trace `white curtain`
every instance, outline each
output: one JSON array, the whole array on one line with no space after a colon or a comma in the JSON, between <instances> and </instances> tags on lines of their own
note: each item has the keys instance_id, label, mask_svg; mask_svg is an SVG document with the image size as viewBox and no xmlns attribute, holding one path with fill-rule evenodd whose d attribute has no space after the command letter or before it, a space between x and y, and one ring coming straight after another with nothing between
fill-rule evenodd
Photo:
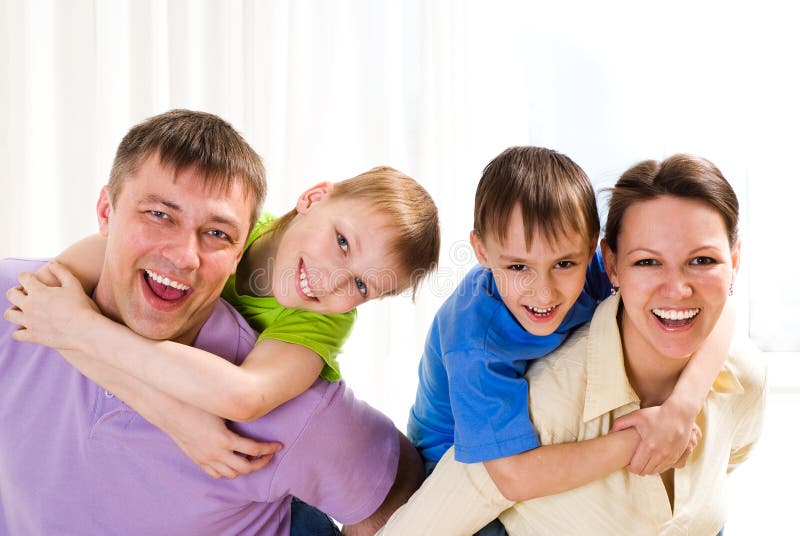
<instances>
[{"instance_id":1,"label":"white curtain","mask_svg":"<svg viewBox=\"0 0 800 536\"><path fill-rule=\"evenodd\" d=\"M345 377L361 396L389 414L402 429L414 394L417 363L426 332L436 308L473 262L466 240L471 229L473 192L484 164L508 145L539 144L563 151L585 168L598 187L610 185L623 169L639 160L683 151L707 156L721 167L742 199L745 265L736 290L742 324L765 349L800 349L797 325L800 297L795 280L800 259L792 213L797 212L800 78L796 54L800 44L792 11L779 2L535 2L517 0L0 0L0 206L4 223L0 239L0 256L51 256L76 239L95 230L93 206L122 134L141 119L175 107L210 110L231 122L265 159L269 175L268 211L283 213L305 187L320 180L341 180L379 164L390 164L412 175L428 188L440 207L444 239L440 270L416 300L400 298L365 305L342 360ZM800 369L782 377L792 389L800 385Z\"/></svg>"}]
</instances>

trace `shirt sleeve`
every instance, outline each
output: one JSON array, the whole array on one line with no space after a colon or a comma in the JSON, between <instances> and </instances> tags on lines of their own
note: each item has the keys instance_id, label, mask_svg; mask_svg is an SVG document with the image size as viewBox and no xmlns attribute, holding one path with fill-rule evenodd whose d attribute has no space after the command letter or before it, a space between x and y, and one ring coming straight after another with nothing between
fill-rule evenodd
<instances>
[{"instance_id":1,"label":"shirt sleeve","mask_svg":"<svg viewBox=\"0 0 800 536\"><path fill-rule=\"evenodd\" d=\"M319 355L325 364L320 376L329 381L338 381L341 377L339 363L336 359L348 337L354 324L356 316L355 310L346 313L325 315L304 310L286 309L282 315L262 331L258 338L259 342L265 339L272 339L307 347Z\"/></svg>"},{"instance_id":2,"label":"shirt sleeve","mask_svg":"<svg viewBox=\"0 0 800 536\"><path fill-rule=\"evenodd\" d=\"M505 360L490 353L479 351L450 352L444 356L449 382L450 395L454 421L455 460L466 463L480 462L513 455L539 446L539 441L529 415L528 404L528 385L524 375L526 362L522 360Z\"/></svg>"},{"instance_id":3,"label":"shirt sleeve","mask_svg":"<svg viewBox=\"0 0 800 536\"><path fill-rule=\"evenodd\" d=\"M766 403L766 378L764 370L758 381L760 389L742 405L739 411L744 416L738 423L734 433L727 472L730 473L749 457L762 432Z\"/></svg>"},{"instance_id":4,"label":"shirt sleeve","mask_svg":"<svg viewBox=\"0 0 800 536\"><path fill-rule=\"evenodd\" d=\"M603 300L610 295L611 289L611 284L606 273L600 248L598 246L590 262L587 273L584 289L592 298L599 302Z\"/></svg>"},{"instance_id":5,"label":"shirt sleeve","mask_svg":"<svg viewBox=\"0 0 800 536\"><path fill-rule=\"evenodd\" d=\"M406 504L396 511L379 534L383 536L404 536L412 534L474 534L514 503L500 493L482 463L468 464L457 462L454 457L454 451L452 447L444 455L434 471Z\"/></svg>"},{"instance_id":6,"label":"shirt sleeve","mask_svg":"<svg viewBox=\"0 0 800 536\"><path fill-rule=\"evenodd\" d=\"M343 524L354 524L372 515L383 502L395 480L399 456L399 433L390 419L367 404L355 398L352 392L340 382L330 384L315 413L311 416L297 440L291 445L276 470L270 493L272 500L290 494L330 515Z\"/></svg>"}]
</instances>

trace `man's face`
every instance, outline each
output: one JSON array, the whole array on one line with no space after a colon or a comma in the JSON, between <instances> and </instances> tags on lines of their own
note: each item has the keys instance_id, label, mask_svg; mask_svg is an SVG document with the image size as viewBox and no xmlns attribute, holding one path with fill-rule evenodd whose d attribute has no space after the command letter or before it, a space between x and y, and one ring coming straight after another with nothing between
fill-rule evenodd
<instances>
[{"instance_id":1,"label":"man's face","mask_svg":"<svg viewBox=\"0 0 800 536\"><path fill-rule=\"evenodd\" d=\"M124 323L136 333L155 340L171 340L191 344L212 310L229 275L234 272L247 236L251 203L245 196L239 183L226 193L206 188L201 174L194 167L186 169L176 176L172 168L162 166L156 154L141 161L137 171L125 180L112 208L106 187L101 193L97 208L101 233L108 239L104 264L96 295L97 304L106 315Z\"/></svg>"}]
</instances>

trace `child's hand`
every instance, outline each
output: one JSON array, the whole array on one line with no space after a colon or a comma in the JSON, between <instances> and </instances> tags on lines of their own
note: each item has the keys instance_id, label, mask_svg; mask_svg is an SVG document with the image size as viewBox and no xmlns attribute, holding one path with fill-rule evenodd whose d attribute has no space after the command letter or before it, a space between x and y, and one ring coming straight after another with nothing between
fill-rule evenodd
<instances>
[{"instance_id":1,"label":"child's hand","mask_svg":"<svg viewBox=\"0 0 800 536\"><path fill-rule=\"evenodd\" d=\"M256 471L264 467L271 461L274 454L283 447L279 442L259 442L236 434L228 429L223 419L189 405L184 405L180 413L171 415L167 423L163 427L185 454L206 473L214 479L222 477L230 479Z\"/></svg>"},{"instance_id":2,"label":"child's hand","mask_svg":"<svg viewBox=\"0 0 800 536\"><path fill-rule=\"evenodd\" d=\"M629 469L633 473L641 475L648 475L659 474L675 466L686 453L693 427L693 416L688 416L676 406L671 405L668 401L661 405L638 410L615 420L612 431L617 431L632 427L636 429L642 439L630 462Z\"/></svg>"},{"instance_id":3,"label":"child's hand","mask_svg":"<svg viewBox=\"0 0 800 536\"><path fill-rule=\"evenodd\" d=\"M62 350L75 349L81 333L91 328L92 315L99 314L95 303L86 295L77 279L63 266L52 261L41 268L36 275L26 272L19 275L19 285L8 290L6 296L13 306L5 311L4 316L8 321L21 325L19 329L12 333L12 337L18 341L36 343Z\"/></svg>"}]
</instances>

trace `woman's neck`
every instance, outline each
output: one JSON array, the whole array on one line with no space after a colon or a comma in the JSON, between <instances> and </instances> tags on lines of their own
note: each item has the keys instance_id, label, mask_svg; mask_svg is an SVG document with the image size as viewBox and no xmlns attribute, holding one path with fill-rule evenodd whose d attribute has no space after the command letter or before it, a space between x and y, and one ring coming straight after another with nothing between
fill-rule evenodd
<instances>
[{"instance_id":1,"label":"woman's neck","mask_svg":"<svg viewBox=\"0 0 800 536\"><path fill-rule=\"evenodd\" d=\"M642 407L648 407L662 404L669 397L689 359L676 359L661 355L638 331L632 324L622 308L618 318L627 375L630 383L634 390L640 398Z\"/></svg>"},{"instance_id":2,"label":"woman's neck","mask_svg":"<svg viewBox=\"0 0 800 536\"><path fill-rule=\"evenodd\" d=\"M282 234L282 232L278 233L266 232L254 240L250 246L245 252L237 268L236 275L236 293L254 296L273 296L272 281L275 265L275 258Z\"/></svg>"}]
</instances>

